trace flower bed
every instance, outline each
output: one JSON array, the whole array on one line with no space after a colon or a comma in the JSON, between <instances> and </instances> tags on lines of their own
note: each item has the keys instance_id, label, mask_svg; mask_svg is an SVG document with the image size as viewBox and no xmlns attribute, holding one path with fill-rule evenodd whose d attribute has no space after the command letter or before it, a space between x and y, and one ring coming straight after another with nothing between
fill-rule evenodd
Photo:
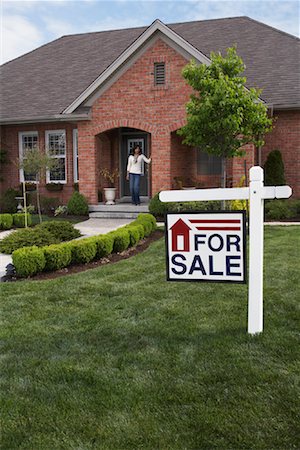
<instances>
[{"instance_id":1,"label":"flower bed","mask_svg":"<svg viewBox=\"0 0 300 450\"><path fill-rule=\"evenodd\" d=\"M140 214L137 219L130 224L121 228L103 235L99 235L65 243L57 244L39 248L35 246L18 249L13 252L12 256L17 275L20 277L28 277L46 271L58 270L73 264L88 263L94 260L98 260L112 253L119 253L136 244L146 236L149 236L156 228L156 219L150 214Z\"/></svg>"}]
</instances>

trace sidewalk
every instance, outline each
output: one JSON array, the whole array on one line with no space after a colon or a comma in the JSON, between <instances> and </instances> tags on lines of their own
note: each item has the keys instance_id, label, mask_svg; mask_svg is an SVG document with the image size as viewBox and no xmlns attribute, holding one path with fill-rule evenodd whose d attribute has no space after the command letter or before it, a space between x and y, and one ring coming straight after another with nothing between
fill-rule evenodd
<instances>
[{"instance_id":1,"label":"sidewalk","mask_svg":"<svg viewBox=\"0 0 300 450\"><path fill-rule=\"evenodd\" d=\"M79 239L96 235L100 234L104 234L121 227L130 223L134 219L89 219L85 221L75 224L74 227L80 231L82 235ZM12 263L12 256L0 253L0 282L2 276L4 276L6 272L6 268L7 264ZM14 231L15 230L9 230L0 232L0 240Z\"/></svg>"}]
</instances>

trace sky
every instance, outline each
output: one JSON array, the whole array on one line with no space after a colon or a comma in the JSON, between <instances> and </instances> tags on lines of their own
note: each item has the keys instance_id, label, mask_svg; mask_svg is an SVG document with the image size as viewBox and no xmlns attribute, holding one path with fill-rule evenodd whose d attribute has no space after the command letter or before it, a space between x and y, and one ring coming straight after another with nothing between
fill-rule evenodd
<instances>
[{"instance_id":1,"label":"sky","mask_svg":"<svg viewBox=\"0 0 300 450\"><path fill-rule=\"evenodd\" d=\"M0 26L1 30L0 41L0 62L5 63L63 35L150 25L157 17L166 24L170 23L231 17L246 15L291 34L299 36L300 0L175 0L171 1L159 0L114 0L108 1L92 0L0 0Z\"/></svg>"}]
</instances>

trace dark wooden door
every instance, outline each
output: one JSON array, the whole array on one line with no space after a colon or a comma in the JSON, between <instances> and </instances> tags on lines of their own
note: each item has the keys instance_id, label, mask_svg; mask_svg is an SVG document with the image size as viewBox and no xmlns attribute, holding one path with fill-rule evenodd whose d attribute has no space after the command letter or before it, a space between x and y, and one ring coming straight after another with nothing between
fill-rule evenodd
<instances>
[{"instance_id":1,"label":"dark wooden door","mask_svg":"<svg viewBox=\"0 0 300 450\"><path fill-rule=\"evenodd\" d=\"M147 134L136 134L132 135L122 135L121 154L121 188L122 196L130 196L129 181L126 180L127 169L128 157L132 152L135 145L139 145L141 148L143 154L148 158L148 149ZM148 168L146 163L143 163L143 175L141 176L140 189L140 196L148 196Z\"/></svg>"}]
</instances>

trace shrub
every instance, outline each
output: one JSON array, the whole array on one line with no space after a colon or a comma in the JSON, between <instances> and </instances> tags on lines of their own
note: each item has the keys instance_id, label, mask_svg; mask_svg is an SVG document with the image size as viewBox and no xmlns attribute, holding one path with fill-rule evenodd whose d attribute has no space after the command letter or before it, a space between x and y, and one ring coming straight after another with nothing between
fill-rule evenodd
<instances>
[{"instance_id":1,"label":"shrub","mask_svg":"<svg viewBox=\"0 0 300 450\"><path fill-rule=\"evenodd\" d=\"M45 270L57 270L66 267L70 264L72 257L71 246L67 244L55 244L43 248L45 259Z\"/></svg>"},{"instance_id":2,"label":"shrub","mask_svg":"<svg viewBox=\"0 0 300 450\"><path fill-rule=\"evenodd\" d=\"M153 232L156 229L157 225L156 226L156 221L155 217L151 214L145 213L147 214L143 213L145 214L139 214L137 218L137 220L141 219L149 221L151 224Z\"/></svg>"},{"instance_id":3,"label":"shrub","mask_svg":"<svg viewBox=\"0 0 300 450\"><path fill-rule=\"evenodd\" d=\"M149 206L149 212L157 218L162 218L166 213L171 212L178 212L187 211L185 212L194 211L205 211L209 210L216 211L221 209L221 201L209 201L177 202L170 202L164 203L159 200L158 195L160 194L156 194L150 201Z\"/></svg>"},{"instance_id":4,"label":"shrub","mask_svg":"<svg viewBox=\"0 0 300 450\"><path fill-rule=\"evenodd\" d=\"M100 235L94 237L97 249L96 254L96 258L99 259L103 257L107 256L111 254L113 250L113 246L114 242L113 236L105 235Z\"/></svg>"},{"instance_id":5,"label":"shrub","mask_svg":"<svg viewBox=\"0 0 300 450\"><path fill-rule=\"evenodd\" d=\"M76 229L75 229L73 224L67 221L48 221L36 226L38 227L36 228L44 229L48 230L51 234L55 236L59 241L66 241L74 239L80 236L82 234Z\"/></svg>"},{"instance_id":6,"label":"shrub","mask_svg":"<svg viewBox=\"0 0 300 450\"><path fill-rule=\"evenodd\" d=\"M23 247L29 247L33 246L42 247L47 245L59 243L58 239L56 238L47 230L37 228L29 228L15 231L10 234L0 241L0 252L11 254L14 251Z\"/></svg>"},{"instance_id":7,"label":"shrub","mask_svg":"<svg viewBox=\"0 0 300 450\"><path fill-rule=\"evenodd\" d=\"M130 225L125 227L126 229L129 233L130 238L130 242L129 246L134 246L139 242L140 238L140 227L142 228L142 226L136 225Z\"/></svg>"},{"instance_id":8,"label":"shrub","mask_svg":"<svg viewBox=\"0 0 300 450\"><path fill-rule=\"evenodd\" d=\"M76 191L72 194L67 206L69 215L70 214L77 215L88 215L88 204L87 200L83 195Z\"/></svg>"},{"instance_id":9,"label":"shrub","mask_svg":"<svg viewBox=\"0 0 300 450\"><path fill-rule=\"evenodd\" d=\"M15 267L17 275L21 277L26 277L34 275L39 272L43 271L46 263L44 254L43 250L37 247L33 246L28 248L21 248L13 252L12 257L13 263Z\"/></svg>"},{"instance_id":10,"label":"shrub","mask_svg":"<svg viewBox=\"0 0 300 450\"><path fill-rule=\"evenodd\" d=\"M93 260L96 256L97 250L97 246L94 238L92 237L93 238L88 238L73 242L69 244L67 244L71 247L72 257L72 262L75 263L87 263Z\"/></svg>"},{"instance_id":11,"label":"shrub","mask_svg":"<svg viewBox=\"0 0 300 450\"><path fill-rule=\"evenodd\" d=\"M292 203L296 201L290 200L283 200L275 199L265 203L265 215L266 219L276 220L289 219L294 218L297 214L297 203Z\"/></svg>"},{"instance_id":12,"label":"shrub","mask_svg":"<svg viewBox=\"0 0 300 450\"><path fill-rule=\"evenodd\" d=\"M269 153L266 161L264 166L265 174L264 172L265 178L265 185L269 185L273 186L280 185L285 185L284 166L281 153L279 150L274 150Z\"/></svg>"},{"instance_id":13,"label":"shrub","mask_svg":"<svg viewBox=\"0 0 300 450\"><path fill-rule=\"evenodd\" d=\"M13 218L11 214L0 214L0 229L3 230L7 230L11 228L12 228L13 222Z\"/></svg>"},{"instance_id":14,"label":"shrub","mask_svg":"<svg viewBox=\"0 0 300 450\"><path fill-rule=\"evenodd\" d=\"M130 236L128 230L122 228L107 234L110 236L113 236L114 239L113 250L114 253L119 253L125 250L129 247L130 243Z\"/></svg>"},{"instance_id":15,"label":"shrub","mask_svg":"<svg viewBox=\"0 0 300 450\"><path fill-rule=\"evenodd\" d=\"M15 189L9 188L4 193L1 198L1 212L6 213L14 213L17 211L17 207L18 203L15 197L19 196L21 195L19 191Z\"/></svg>"},{"instance_id":16,"label":"shrub","mask_svg":"<svg viewBox=\"0 0 300 450\"><path fill-rule=\"evenodd\" d=\"M17 213L13 214L13 221L14 225L18 228L24 228L25 226L25 213ZM30 214L28 212L27 215L27 225L30 226L32 225L32 218Z\"/></svg>"},{"instance_id":17,"label":"shrub","mask_svg":"<svg viewBox=\"0 0 300 450\"><path fill-rule=\"evenodd\" d=\"M137 219L137 223L141 224L143 226L144 230L144 236L147 237L150 235L153 230L153 226L151 222L146 217L142 217L145 215L141 214L140 214Z\"/></svg>"}]
</instances>

